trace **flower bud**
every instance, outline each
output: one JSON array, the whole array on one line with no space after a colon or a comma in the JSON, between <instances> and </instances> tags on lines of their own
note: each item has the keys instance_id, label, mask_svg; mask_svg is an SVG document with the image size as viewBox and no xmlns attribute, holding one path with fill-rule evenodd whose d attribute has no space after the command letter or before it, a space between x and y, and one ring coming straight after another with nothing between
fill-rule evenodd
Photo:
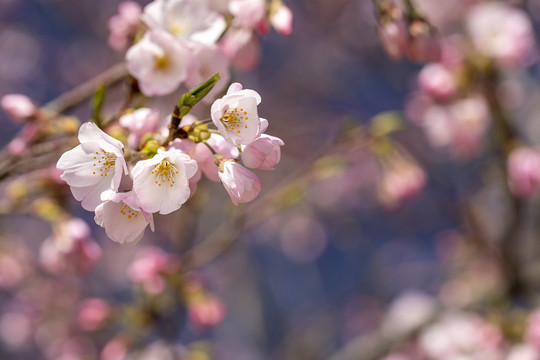
<instances>
[{"instance_id":1,"label":"flower bud","mask_svg":"<svg viewBox=\"0 0 540 360\"><path fill-rule=\"evenodd\" d=\"M38 108L31 99L24 95L18 94L9 94L2 97L0 101L0 105L5 112L14 120L17 122L23 122L37 116L39 110Z\"/></svg>"},{"instance_id":2,"label":"flower bud","mask_svg":"<svg viewBox=\"0 0 540 360\"><path fill-rule=\"evenodd\" d=\"M284 145L283 141L279 138L263 134L258 139L243 147L241 155L243 164L249 168L256 168L264 170L273 170L275 165L280 162L281 153L280 146Z\"/></svg>"}]
</instances>

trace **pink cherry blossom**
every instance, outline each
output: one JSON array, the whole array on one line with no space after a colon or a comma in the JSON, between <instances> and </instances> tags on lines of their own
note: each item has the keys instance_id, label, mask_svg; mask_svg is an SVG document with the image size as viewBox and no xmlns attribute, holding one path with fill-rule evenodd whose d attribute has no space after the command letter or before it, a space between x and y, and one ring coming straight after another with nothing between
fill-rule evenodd
<instances>
[{"instance_id":1,"label":"pink cherry blossom","mask_svg":"<svg viewBox=\"0 0 540 360\"><path fill-rule=\"evenodd\" d=\"M264 170L273 170L276 164L279 163L281 156L280 146L284 146L284 142L280 139L276 137L264 134L262 134L259 138L247 145L243 146L241 155L244 166L251 168L256 168Z\"/></svg>"},{"instance_id":2,"label":"pink cherry blossom","mask_svg":"<svg viewBox=\"0 0 540 360\"><path fill-rule=\"evenodd\" d=\"M97 298L90 298L84 300L80 303L77 321L80 328L87 331L94 331L102 327L104 323L111 314L111 307L105 300Z\"/></svg>"},{"instance_id":3,"label":"pink cherry blossom","mask_svg":"<svg viewBox=\"0 0 540 360\"><path fill-rule=\"evenodd\" d=\"M178 260L174 257L167 254L159 248L155 247L145 247L138 252L135 260L133 261L128 270L128 274L132 282L143 285L146 291L152 294L158 294L164 290L165 284L163 277L163 273L167 271L177 269L179 265Z\"/></svg>"},{"instance_id":4,"label":"pink cherry blossom","mask_svg":"<svg viewBox=\"0 0 540 360\"><path fill-rule=\"evenodd\" d=\"M272 9L270 16L270 21L272 25L276 31L282 34L287 36L292 33L293 23L293 15L292 10L279 1L277 9Z\"/></svg>"},{"instance_id":5,"label":"pink cherry blossom","mask_svg":"<svg viewBox=\"0 0 540 360\"><path fill-rule=\"evenodd\" d=\"M179 87L182 82L187 78L188 71L191 61L191 56L189 51L185 44L181 41L176 40L172 35L162 30L157 29L147 32L139 42L129 49L126 55L126 63L129 73L139 80L139 85L142 93L148 96L158 96L170 94Z\"/></svg>"},{"instance_id":6,"label":"pink cherry blossom","mask_svg":"<svg viewBox=\"0 0 540 360\"><path fill-rule=\"evenodd\" d=\"M198 167L196 161L192 159L186 154L179 150L173 148L166 151L159 149L157 154L151 159L140 161L136 164L132 172L133 178L133 189L137 196L141 205L141 209L149 213L158 212L162 214L168 214L178 209L189 199L190 195L188 180L196 174Z\"/></svg>"},{"instance_id":7,"label":"pink cherry blossom","mask_svg":"<svg viewBox=\"0 0 540 360\"><path fill-rule=\"evenodd\" d=\"M39 110L35 103L31 99L24 95L18 94L7 94L9 95L4 95L0 101L0 105L3 110L14 120L18 122L23 122L37 115Z\"/></svg>"},{"instance_id":8,"label":"pink cherry blossom","mask_svg":"<svg viewBox=\"0 0 540 360\"><path fill-rule=\"evenodd\" d=\"M235 205L252 201L257 197L262 188L262 185L258 177L252 172L233 160L226 160L221 163L218 175L225 189L230 196L232 201Z\"/></svg>"},{"instance_id":9,"label":"pink cherry blossom","mask_svg":"<svg viewBox=\"0 0 540 360\"><path fill-rule=\"evenodd\" d=\"M109 45L114 49L119 51L125 49L135 36L141 21L140 18L142 11L141 7L138 3L131 1L124 1L118 5L118 14L110 18L108 22L108 26L110 33L108 40Z\"/></svg>"},{"instance_id":10,"label":"pink cherry blossom","mask_svg":"<svg viewBox=\"0 0 540 360\"><path fill-rule=\"evenodd\" d=\"M129 130L128 145L136 150L139 146L139 142L144 135L155 131L160 127L161 118L159 110L152 109L143 107L138 109L131 113L126 114L120 117L119 121L120 125L128 129Z\"/></svg>"},{"instance_id":11,"label":"pink cherry blossom","mask_svg":"<svg viewBox=\"0 0 540 360\"><path fill-rule=\"evenodd\" d=\"M215 99L218 94L223 90L228 83L230 78L229 68L230 64L228 59L223 52L222 49L215 45L196 44L192 46L193 58L194 58L193 67L189 73L186 81L186 85L192 88L204 81L216 73L220 73L220 79L211 91L203 100L205 102L209 102Z\"/></svg>"},{"instance_id":12,"label":"pink cherry blossom","mask_svg":"<svg viewBox=\"0 0 540 360\"><path fill-rule=\"evenodd\" d=\"M246 145L258 138L262 132L267 128L267 120L258 117L257 106L261 101L260 95L255 91L246 89L242 90L242 85L236 82L230 86L226 95L222 98L215 101L211 108L212 121L226 140L235 145L241 144Z\"/></svg>"},{"instance_id":13,"label":"pink cherry blossom","mask_svg":"<svg viewBox=\"0 0 540 360\"><path fill-rule=\"evenodd\" d=\"M478 52L486 56L494 58L507 65L527 65L532 59L533 52L535 51L535 43L534 34L531 22L524 12L516 8L509 6L502 2L482 2L472 9L468 14L466 25L472 41Z\"/></svg>"},{"instance_id":14,"label":"pink cherry blossom","mask_svg":"<svg viewBox=\"0 0 540 360\"><path fill-rule=\"evenodd\" d=\"M79 131L79 140L81 144L75 148L63 154L57 162L57 168L64 171L61 177L71 188L72 193L77 200L82 201L82 207L92 212L101 202L101 194L105 191L111 189L116 191L119 186L123 171L127 174L127 167L123 155L123 144L102 131L94 124L89 122L82 125Z\"/></svg>"},{"instance_id":15,"label":"pink cherry blossom","mask_svg":"<svg viewBox=\"0 0 540 360\"><path fill-rule=\"evenodd\" d=\"M204 296L193 301L188 305L189 311L189 316L191 321L196 328L203 327L203 328L216 325L222 321L225 315L225 306L219 298L212 296Z\"/></svg>"},{"instance_id":16,"label":"pink cherry blossom","mask_svg":"<svg viewBox=\"0 0 540 360\"><path fill-rule=\"evenodd\" d=\"M389 56L397 60L401 59L405 52L408 40L408 34L407 25L403 17L399 17L399 18L382 23L378 29L378 34L384 49Z\"/></svg>"},{"instance_id":17,"label":"pink cherry blossom","mask_svg":"<svg viewBox=\"0 0 540 360\"><path fill-rule=\"evenodd\" d=\"M521 197L530 197L536 190L540 181L540 150L531 148L521 147L513 150L510 154L508 162L509 186L513 193Z\"/></svg>"},{"instance_id":18,"label":"pink cherry blossom","mask_svg":"<svg viewBox=\"0 0 540 360\"><path fill-rule=\"evenodd\" d=\"M266 2L265 0L231 0L229 3L229 11L234 17L233 21L235 26L246 28L253 29L257 27L264 19L267 11Z\"/></svg>"},{"instance_id":19,"label":"pink cherry blossom","mask_svg":"<svg viewBox=\"0 0 540 360\"><path fill-rule=\"evenodd\" d=\"M423 68L419 74L419 84L421 89L431 96L442 99L451 97L455 93L457 86L455 78L448 68L441 64L437 63L430 63Z\"/></svg>"},{"instance_id":20,"label":"pink cherry blossom","mask_svg":"<svg viewBox=\"0 0 540 360\"><path fill-rule=\"evenodd\" d=\"M130 243L136 243L141 239L148 224L153 232L154 230L153 215L143 210L134 192L116 193L110 191L103 194L103 199L106 200L95 209L95 220L97 224L105 228L107 234L110 239L121 244Z\"/></svg>"},{"instance_id":21,"label":"pink cherry blossom","mask_svg":"<svg viewBox=\"0 0 540 360\"><path fill-rule=\"evenodd\" d=\"M213 11L209 6L207 0L155 0L146 6L142 17L145 23L152 29L161 29L168 32L178 39L188 40L205 44L214 44L222 34L226 27L225 19L220 14Z\"/></svg>"},{"instance_id":22,"label":"pink cherry blossom","mask_svg":"<svg viewBox=\"0 0 540 360\"><path fill-rule=\"evenodd\" d=\"M71 218L61 222L55 230L54 234L43 242L40 251L40 260L46 269L54 273L62 272L68 269L73 269L79 272L86 272L101 258L101 249L91 237L89 226L83 220L76 218Z\"/></svg>"}]
</instances>

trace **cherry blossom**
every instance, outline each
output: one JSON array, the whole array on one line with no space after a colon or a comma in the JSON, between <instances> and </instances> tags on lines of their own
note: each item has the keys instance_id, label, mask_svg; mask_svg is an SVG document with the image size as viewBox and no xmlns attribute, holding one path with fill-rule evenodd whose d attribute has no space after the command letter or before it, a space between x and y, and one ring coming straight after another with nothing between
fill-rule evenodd
<instances>
[{"instance_id":1,"label":"cherry blossom","mask_svg":"<svg viewBox=\"0 0 540 360\"><path fill-rule=\"evenodd\" d=\"M18 122L22 122L27 120L37 115L39 110L35 104L31 99L24 95L18 94L9 94L3 96L0 101L0 107L14 120Z\"/></svg>"},{"instance_id":2,"label":"cherry blossom","mask_svg":"<svg viewBox=\"0 0 540 360\"><path fill-rule=\"evenodd\" d=\"M153 214L143 211L137 198L133 192L117 193L110 191L103 194L105 202L99 205L95 210L95 220L97 224L105 228L107 234L110 239L121 244L136 243L141 239L148 224L153 232L154 230Z\"/></svg>"},{"instance_id":3,"label":"cherry blossom","mask_svg":"<svg viewBox=\"0 0 540 360\"><path fill-rule=\"evenodd\" d=\"M292 33L293 21L293 14L291 10L281 2L275 2L279 5L272 9L271 8L270 21L275 30L284 35L289 35Z\"/></svg>"},{"instance_id":4,"label":"cherry blossom","mask_svg":"<svg viewBox=\"0 0 540 360\"><path fill-rule=\"evenodd\" d=\"M262 185L258 177L252 172L233 160L226 160L221 163L218 175L225 189L230 196L232 201L235 205L252 201L257 197L262 188Z\"/></svg>"},{"instance_id":5,"label":"cherry blossom","mask_svg":"<svg viewBox=\"0 0 540 360\"><path fill-rule=\"evenodd\" d=\"M192 159L186 154L179 150L175 149L170 149L166 151L159 149L157 154L151 159L140 161L136 164L132 171L133 179L133 188L139 200L142 210L151 213L158 212L161 214L168 214L180 208L182 204L186 202L190 195L188 180L196 174L198 167L196 161Z\"/></svg>"},{"instance_id":6,"label":"cherry blossom","mask_svg":"<svg viewBox=\"0 0 540 360\"><path fill-rule=\"evenodd\" d=\"M219 73L221 78L207 96L202 100L205 102L210 102L215 99L217 95L221 92L229 81L230 77L229 67L230 65L229 59L225 55L222 49L215 45L196 44L192 46L192 52L194 60L191 71L190 71L186 80L186 85L189 87L194 87L216 73Z\"/></svg>"},{"instance_id":7,"label":"cherry blossom","mask_svg":"<svg viewBox=\"0 0 540 360\"><path fill-rule=\"evenodd\" d=\"M61 177L71 188L72 193L77 200L82 201L82 207L92 212L101 202L101 194L105 191L111 189L116 191L119 186L123 171L127 174L127 167L123 155L123 144L98 128L95 124L88 122L81 126L78 137L81 144L61 156L57 163L57 168L64 171Z\"/></svg>"},{"instance_id":8,"label":"cherry blossom","mask_svg":"<svg viewBox=\"0 0 540 360\"><path fill-rule=\"evenodd\" d=\"M181 83L186 79L191 59L191 55L189 50L183 42L177 40L170 34L162 30L156 29L146 33L140 41L128 50L126 54L126 64L129 71L138 81L142 93L148 96L157 96L169 94L178 88Z\"/></svg>"},{"instance_id":9,"label":"cherry blossom","mask_svg":"<svg viewBox=\"0 0 540 360\"><path fill-rule=\"evenodd\" d=\"M119 121L120 125L128 129L130 133L128 137L128 145L135 149L139 147L139 142L144 135L156 131L159 127L161 119L159 110L142 107L130 113L128 113L120 117Z\"/></svg>"},{"instance_id":10,"label":"cherry blossom","mask_svg":"<svg viewBox=\"0 0 540 360\"><path fill-rule=\"evenodd\" d=\"M261 101L261 97L257 92L247 89L242 90L242 84L235 83L230 86L226 95L222 98L215 101L211 108L211 114L213 122L225 139L234 145L246 145L258 138L266 129L268 123L266 119L259 118L257 110L257 106Z\"/></svg>"},{"instance_id":11,"label":"cherry blossom","mask_svg":"<svg viewBox=\"0 0 540 360\"><path fill-rule=\"evenodd\" d=\"M280 139L276 137L264 134L262 134L259 138L247 145L243 146L241 155L243 164L247 167L252 168L256 168L264 170L273 170L276 164L279 163L281 156L280 146L284 146L284 142Z\"/></svg>"},{"instance_id":12,"label":"cherry blossom","mask_svg":"<svg viewBox=\"0 0 540 360\"><path fill-rule=\"evenodd\" d=\"M532 54L535 47L535 40L532 25L526 14L520 10L507 5L501 2L486 2L478 5L470 11L467 20L467 27L473 43L480 54L500 60L503 64L512 65L524 65L531 60Z\"/></svg>"},{"instance_id":13,"label":"cherry blossom","mask_svg":"<svg viewBox=\"0 0 540 360\"><path fill-rule=\"evenodd\" d=\"M229 9L230 13L234 15L234 24L237 26L247 28L256 28L264 19L267 11L266 4L266 0L231 0L229 3Z\"/></svg>"},{"instance_id":14,"label":"cherry blossom","mask_svg":"<svg viewBox=\"0 0 540 360\"><path fill-rule=\"evenodd\" d=\"M143 20L151 29L159 28L168 32L178 39L188 40L206 44L211 44L215 43L225 30L226 26L225 19L218 13L211 10L206 0L156 0L144 7Z\"/></svg>"}]
</instances>

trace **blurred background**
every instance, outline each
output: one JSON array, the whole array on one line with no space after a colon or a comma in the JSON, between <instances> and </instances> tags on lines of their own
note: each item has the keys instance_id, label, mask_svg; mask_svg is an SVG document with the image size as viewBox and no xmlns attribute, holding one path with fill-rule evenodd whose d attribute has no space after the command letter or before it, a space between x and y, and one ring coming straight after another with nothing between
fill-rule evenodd
<instances>
[{"instance_id":1,"label":"blurred background","mask_svg":"<svg viewBox=\"0 0 540 360\"><path fill-rule=\"evenodd\" d=\"M387 317L388 306L404 292L417 291L417 296L470 299L481 285L474 282L479 277L500 291L503 276L491 259L479 261L470 270L464 259L484 257L465 245L466 206L478 215L478 228L495 242L509 215L504 181L481 164L494 162L496 150L479 151L463 160L431 146L420 125L403 112L418 91L418 74L423 65L404 60L394 61L386 55L379 41L377 12L370 0L297 0L287 2L294 15L294 28L290 37L271 32L262 38L260 64L250 72L233 71L233 80L259 92L263 100L258 112L270 121L269 133L283 139L282 160L274 172L259 172L264 187L259 201L234 208L222 188L205 180L194 198L176 214L156 217L156 233L147 232L140 244L122 248L108 239L103 229L94 224L93 216L73 201L71 210L91 226L91 234L102 249L102 256L93 269L84 275L61 274L46 284L37 280L45 271L31 264L39 262L41 243L52 234L49 224L39 217L7 212L0 217L2 249L16 248L21 280L0 289L0 357L7 359L46 359L43 348L69 333L40 315L36 333L30 330L36 320L36 299L46 299L48 306L66 310L81 297L101 297L112 303L131 303L134 291L126 270L143 248L152 245L180 255L180 268L187 253L195 258L194 278L223 303L223 320L214 327L201 329L186 325L185 310L173 311L165 322L174 323L173 330L158 330L142 344L164 341L189 349L189 359L329 359L355 339L376 332ZM0 94L23 93L41 105L122 61L124 55L109 49L107 21L117 12L118 0L1 0L0 5ZM513 87L509 94L519 100L511 111L529 140L539 140L538 114L539 80L538 65L507 72ZM404 194L390 194L383 188L390 168L370 147L367 132L399 122L390 138L403 164L412 166L422 172ZM475 1L463 0L442 4L438 1L421 0L417 4L444 37L460 30L463 18ZM78 337L74 343L86 350L85 359L99 358L103 346L118 332L116 327L101 335ZM521 227L525 253L537 251L534 227L538 215L531 204L526 210L529 220ZM7 145L22 127L0 112L0 144ZM522 5L539 33L540 3L534 0ZM84 103L69 112L84 122L90 119L89 103ZM465 268L471 272L458 285L450 280ZM12 180L3 183L3 190L15 191ZM217 243L217 249L203 246L208 238ZM189 251L203 242L200 256ZM209 110L203 105L197 110L202 118ZM113 93L105 109L115 108Z\"/></svg>"}]
</instances>

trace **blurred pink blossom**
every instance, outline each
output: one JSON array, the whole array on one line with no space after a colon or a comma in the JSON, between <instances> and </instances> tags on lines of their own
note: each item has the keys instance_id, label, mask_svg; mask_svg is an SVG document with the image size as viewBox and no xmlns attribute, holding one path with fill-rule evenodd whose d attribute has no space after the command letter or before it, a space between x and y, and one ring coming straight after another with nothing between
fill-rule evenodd
<instances>
[{"instance_id":1,"label":"blurred pink blossom","mask_svg":"<svg viewBox=\"0 0 540 360\"><path fill-rule=\"evenodd\" d=\"M79 311L78 315L77 322L80 328L87 331L93 331L97 330L102 327L104 323L109 317L111 313L111 308L107 302L102 299L96 298L90 298L82 301L79 305Z\"/></svg>"},{"instance_id":2,"label":"blurred pink blossom","mask_svg":"<svg viewBox=\"0 0 540 360\"><path fill-rule=\"evenodd\" d=\"M272 25L276 31L283 35L289 36L292 32L293 26L293 14L289 7L280 2L279 1L277 9L272 9L270 16L270 21Z\"/></svg>"},{"instance_id":3,"label":"blurred pink blossom","mask_svg":"<svg viewBox=\"0 0 540 360\"><path fill-rule=\"evenodd\" d=\"M234 25L239 27L251 29L255 29L265 18L266 13L267 9L267 5L265 0L231 0L229 3L229 9L230 13L234 16Z\"/></svg>"},{"instance_id":4,"label":"blurred pink blossom","mask_svg":"<svg viewBox=\"0 0 540 360\"><path fill-rule=\"evenodd\" d=\"M467 21L467 28L473 43L478 52L486 56L494 58L504 64L518 66L528 65L533 59L533 55L536 50L533 28L528 16L523 11L500 2L482 2L471 10L468 14Z\"/></svg>"},{"instance_id":5,"label":"blurred pink blossom","mask_svg":"<svg viewBox=\"0 0 540 360\"><path fill-rule=\"evenodd\" d=\"M190 319L195 328L204 328L214 326L222 321L226 313L225 306L219 298L208 295L190 302L188 306Z\"/></svg>"},{"instance_id":6,"label":"blurred pink blossom","mask_svg":"<svg viewBox=\"0 0 540 360\"><path fill-rule=\"evenodd\" d=\"M131 1L124 1L118 5L118 14L109 19L108 26L110 33L108 40L109 45L116 51L125 50L135 36L138 28L141 22L140 17L142 12L142 8L138 3Z\"/></svg>"},{"instance_id":7,"label":"blurred pink blossom","mask_svg":"<svg viewBox=\"0 0 540 360\"><path fill-rule=\"evenodd\" d=\"M9 94L3 96L0 101L0 105L3 110L11 117L11 119L17 122L23 122L28 120L37 116L39 112L39 109L36 105L31 99L24 95L18 94Z\"/></svg>"},{"instance_id":8,"label":"blurred pink blossom","mask_svg":"<svg viewBox=\"0 0 540 360\"><path fill-rule=\"evenodd\" d=\"M524 147L520 147L513 150L510 155L508 161L509 186L514 194L521 197L530 197L535 191L540 181L540 151L537 149Z\"/></svg>"},{"instance_id":9,"label":"blurred pink blossom","mask_svg":"<svg viewBox=\"0 0 540 360\"><path fill-rule=\"evenodd\" d=\"M145 247L138 252L136 258L131 264L128 270L128 274L130 278L134 283L141 284L147 292L154 295L162 292L166 286L163 277L164 272L177 268L179 264L177 259L173 256L169 255L159 248L155 247Z\"/></svg>"},{"instance_id":10,"label":"blurred pink blossom","mask_svg":"<svg viewBox=\"0 0 540 360\"><path fill-rule=\"evenodd\" d=\"M424 187L426 182L426 178L424 170L412 161L398 159L384 166L382 178L379 185L379 193L381 202L386 206L390 208L397 206L407 199L416 196Z\"/></svg>"},{"instance_id":11,"label":"blurred pink blossom","mask_svg":"<svg viewBox=\"0 0 540 360\"><path fill-rule=\"evenodd\" d=\"M445 99L453 96L456 90L457 86L454 76L448 68L439 63L430 63L423 68L419 74L419 85L421 90L434 97Z\"/></svg>"}]
</instances>

